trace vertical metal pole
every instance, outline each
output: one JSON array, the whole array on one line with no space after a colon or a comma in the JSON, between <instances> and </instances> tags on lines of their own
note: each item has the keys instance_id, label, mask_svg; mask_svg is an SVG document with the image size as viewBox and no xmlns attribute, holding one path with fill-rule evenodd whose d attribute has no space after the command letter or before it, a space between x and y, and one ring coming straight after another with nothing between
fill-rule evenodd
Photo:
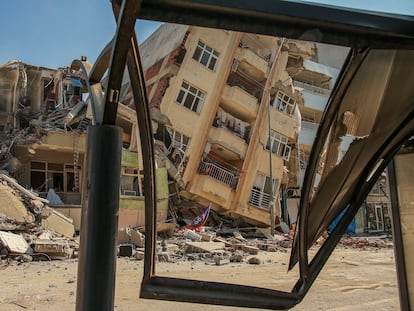
<instances>
[{"instance_id":1,"label":"vertical metal pole","mask_svg":"<svg viewBox=\"0 0 414 311\"><path fill-rule=\"evenodd\" d=\"M272 153L272 147L270 143L271 131L270 102L270 89L271 89L275 71L277 67L276 64L281 51L286 39L283 37L276 53L271 67L267 78L264 92L263 97L267 96L267 102L268 124L268 128L269 150L269 165L271 185L271 196L269 204L270 214L270 219L271 235L275 235L275 212L274 208L275 186L276 186L273 181L273 176Z\"/></svg>"},{"instance_id":2,"label":"vertical metal pole","mask_svg":"<svg viewBox=\"0 0 414 311\"><path fill-rule=\"evenodd\" d=\"M122 137L122 129L116 126L106 125L97 125L88 127L88 136L86 160L87 166L86 180L87 196L87 204L83 206L82 215L80 247L78 269L76 311L104 310L113 310L114 304L116 253L116 240L118 223L119 201Z\"/></svg>"},{"instance_id":3,"label":"vertical metal pole","mask_svg":"<svg viewBox=\"0 0 414 311\"><path fill-rule=\"evenodd\" d=\"M273 175L272 154L272 145L270 140L271 136L271 128L270 107L270 96L269 96L267 105L268 119L268 128L269 150L269 168L270 172L271 190L271 196L269 204L270 212L270 221L271 235L273 236L275 233L275 212L274 201L275 193L274 195L275 185L273 181ZM273 61L276 62L276 60Z\"/></svg>"},{"instance_id":4,"label":"vertical metal pole","mask_svg":"<svg viewBox=\"0 0 414 311\"><path fill-rule=\"evenodd\" d=\"M409 293L405 258L404 252L409 251L404 248L402 226L400 214L400 204L398 196L398 187L395 163L395 157L399 156L397 154L388 166L388 179L389 185L391 206L392 218L392 225L394 245L395 262L396 262L398 284L400 305L400 310L410 310Z\"/></svg>"}]
</instances>

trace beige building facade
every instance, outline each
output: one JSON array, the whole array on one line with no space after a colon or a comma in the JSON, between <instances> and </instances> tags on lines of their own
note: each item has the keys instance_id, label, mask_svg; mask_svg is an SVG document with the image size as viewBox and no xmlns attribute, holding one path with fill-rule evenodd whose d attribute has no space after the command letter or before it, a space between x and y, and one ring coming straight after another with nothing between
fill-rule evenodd
<instances>
[{"instance_id":1,"label":"beige building facade","mask_svg":"<svg viewBox=\"0 0 414 311\"><path fill-rule=\"evenodd\" d=\"M211 204L216 211L244 220L251 224L267 226L271 224L271 212L273 208L276 224L282 216L282 194L291 184L296 185L297 158L291 156L297 147L300 118L298 106L303 104L301 93L295 90L287 65L291 56L310 58L315 57L315 44L259 35L181 25L164 24L141 45L141 50L154 127L156 146L163 150L165 156L159 164L168 168L170 179L176 183L179 197L205 205ZM132 94L127 82L122 92L124 104L132 106Z\"/></svg>"}]
</instances>

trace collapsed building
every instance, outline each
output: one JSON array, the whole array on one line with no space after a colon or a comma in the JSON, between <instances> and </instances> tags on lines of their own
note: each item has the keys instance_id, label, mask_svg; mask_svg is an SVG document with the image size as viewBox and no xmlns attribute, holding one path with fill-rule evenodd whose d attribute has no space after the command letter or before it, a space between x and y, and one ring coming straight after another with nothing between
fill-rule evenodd
<instances>
[{"instance_id":1,"label":"collapsed building","mask_svg":"<svg viewBox=\"0 0 414 311\"><path fill-rule=\"evenodd\" d=\"M91 122L91 114L83 82L79 72L68 67L56 69L32 66L18 61L12 61L0 67L0 106L1 112L0 127L1 142L0 161L1 169L5 170L25 188L32 190L40 196L48 200L50 207L73 219L76 231L80 230L84 160L87 127ZM141 154L139 150L138 133L135 111L121 104L118 110L117 124L123 128L123 140L119 223L119 227L135 227L144 224L144 200L142 186L143 179ZM158 212L160 221L167 219L168 207L168 194L166 170L161 168L157 170Z\"/></svg>"},{"instance_id":2,"label":"collapsed building","mask_svg":"<svg viewBox=\"0 0 414 311\"><path fill-rule=\"evenodd\" d=\"M170 192L179 211L182 200L189 200L206 206L211 203L213 210L254 225L269 226L272 221L291 223L297 221L293 217L289 220L288 197L298 193L302 180L297 173L304 172L311 143L304 148L303 137L309 135L301 131L303 121L312 123L311 134L315 134L324 107L315 108L306 103L303 90L321 91L326 103L335 79L328 71L319 70L324 66L317 63L318 50L316 44L312 43L260 35L182 25L164 24L141 45L141 54L154 126L155 141L159 151L158 164L168 169L170 181ZM132 90L126 78L122 91L122 102L128 106L133 106Z\"/></svg>"},{"instance_id":3,"label":"collapsed building","mask_svg":"<svg viewBox=\"0 0 414 311\"><path fill-rule=\"evenodd\" d=\"M210 205L215 212L231 218L235 225L245 223L266 227L272 223L292 225L296 222L300 192L307 161L320 120L346 53L343 49L336 47L337 59L324 64L325 57L333 47L295 40L184 25L164 24L141 45L141 51L153 124L157 170L157 213L159 221L166 221L170 214L176 219L185 214L185 207ZM80 229L86 128L93 121L87 91L80 72L70 67L55 69L31 66L15 60L0 67L0 165L22 185L48 199L51 207L73 219L76 231ZM143 226L144 222L143 164L138 128L131 87L126 73L121 93L116 124L123 128L123 140L119 224L119 228ZM366 215L361 213L360 226L367 226Z\"/></svg>"}]
</instances>

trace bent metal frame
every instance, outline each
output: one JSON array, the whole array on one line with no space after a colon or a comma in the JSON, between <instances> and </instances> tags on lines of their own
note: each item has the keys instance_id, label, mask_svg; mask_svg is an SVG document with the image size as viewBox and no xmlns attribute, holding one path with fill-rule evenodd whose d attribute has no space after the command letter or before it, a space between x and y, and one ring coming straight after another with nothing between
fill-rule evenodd
<instances>
[{"instance_id":1,"label":"bent metal frame","mask_svg":"<svg viewBox=\"0 0 414 311\"><path fill-rule=\"evenodd\" d=\"M148 102L138 45L134 29L137 18L202 26L262 34L348 46L358 55L371 48L414 49L414 18L410 16L382 14L300 2L275 0L112 0L112 7L117 24L116 34L103 50L93 66L82 60L75 60L71 67L82 71L89 92L93 115L92 125L88 129L84 190L78 272L76 310L113 310L116 266L116 243L119 202L119 173L121 165L122 130L115 123L124 68L128 68L135 104L144 160L145 222L145 254L144 275L141 287L141 297L202 303L274 309L288 309L302 300L333 250L354 214L349 209L331 236L310 263L307 256L306 216L306 202L301 203L299 231L299 256L300 278L290 293L255 287L221 283L160 277L155 275L156 214L155 179L155 166L152 129ZM107 72L107 79L104 86L103 77ZM323 135L323 131L319 130L318 135Z\"/></svg>"}]
</instances>

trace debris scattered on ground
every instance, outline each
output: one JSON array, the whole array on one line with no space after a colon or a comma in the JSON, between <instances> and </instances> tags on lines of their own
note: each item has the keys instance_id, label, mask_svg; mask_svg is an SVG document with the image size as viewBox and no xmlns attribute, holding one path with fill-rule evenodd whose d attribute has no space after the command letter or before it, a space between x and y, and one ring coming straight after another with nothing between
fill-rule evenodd
<instances>
[{"instance_id":1,"label":"debris scattered on ground","mask_svg":"<svg viewBox=\"0 0 414 311\"><path fill-rule=\"evenodd\" d=\"M167 239L164 235L158 235L156 258L159 262L169 262L174 263L188 261L202 261L210 265L220 266L232 263L241 263L259 265L264 262L260 255L266 252L288 252L292 246L293 242L293 235L289 233L285 234L278 232L271 236L270 229L264 228L239 228L223 227L222 225L218 227L202 227L200 231L192 230L185 227L177 227ZM119 252L119 256L126 256L136 260L144 260L144 234L141 234L137 242L132 243L132 237L138 230L127 228L120 230L118 234ZM366 248L381 248L392 247L392 241L387 237L350 237L344 236L339 243L339 247ZM326 235L319 239L315 246L318 247L323 243L328 236ZM126 244L129 248L128 253L123 250Z\"/></svg>"},{"instance_id":2,"label":"debris scattered on ground","mask_svg":"<svg viewBox=\"0 0 414 311\"><path fill-rule=\"evenodd\" d=\"M156 259L160 262L164 262L203 261L207 264L220 266L232 263L239 263L260 264L261 260L257 256L262 252L286 252L286 247L291 247L291 238L287 235L277 234L273 238L266 229L256 228L244 229L225 228L221 225L220 227L202 227L200 231L193 230L183 227L176 227L172 234L168 236L162 235L158 235ZM144 260L144 235L139 230L128 228L121 228L118 233L118 252L119 256L131 257L131 259L140 260ZM139 237L133 242L135 234Z\"/></svg>"},{"instance_id":3,"label":"debris scattered on ground","mask_svg":"<svg viewBox=\"0 0 414 311\"><path fill-rule=\"evenodd\" d=\"M368 248L393 248L393 245L392 238L386 235L382 236L377 236L373 235L375 236L358 237L346 236L342 237L339 243L339 245L344 247L351 248L367 249Z\"/></svg>"}]
</instances>

